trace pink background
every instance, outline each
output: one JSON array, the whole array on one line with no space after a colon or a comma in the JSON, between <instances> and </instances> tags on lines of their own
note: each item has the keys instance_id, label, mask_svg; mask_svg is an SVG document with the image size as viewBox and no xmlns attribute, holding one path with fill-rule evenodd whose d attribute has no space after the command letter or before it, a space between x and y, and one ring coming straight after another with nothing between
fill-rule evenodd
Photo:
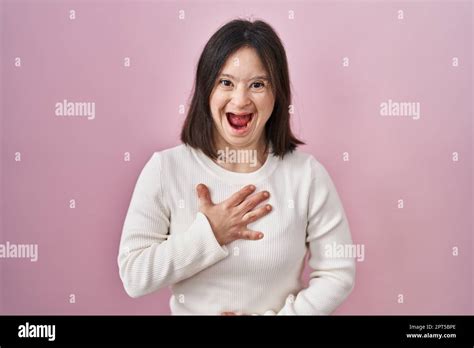
<instances>
[{"instance_id":1,"label":"pink background","mask_svg":"<svg viewBox=\"0 0 474 348\"><path fill-rule=\"evenodd\" d=\"M350 223L354 243L365 245L365 260L357 263L356 289L334 314L473 314L472 201L472 75L472 28L473 6L471 1L415 2L335 1L274 2L252 1L141 2L103 1L1 1L1 60L2 199L0 243L39 244L39 260L35 263L25 259L0 259L0 312L6 314L169 314L168 289L137 299L130 299L122 288L116 261L121 230L136 179L151 153L179 144L179 133L185 116L178 112L180 104L188 104L197 60L206 41L223 24L234 18L252 16L268 21L279 34L287 50L294 95L293 131L308 144L301 149L314 155L329 171L338 189ZM95 101L96 119L57 117L54 113L56 101ZM421 119L380 116L379 104L389 100L421 103ZM131 57L131 68L123 67L124 57ZM350 58L350 67L342 67L343 56ZM14 162L14 152L21 152L22 162ZM22 67L14 67L15 57L21 57ZM459 57L459 67L452 67L452 57ZM76 199L76 209L69 209L69 199ZM69 20L70 9L76 10L76 20ZM124 162L124 151L131 154L131 162ZM452 161L452 152L459 152L459 162ZM404 199L404 209L397 209L398 199ZM179 10L185 10L185 20L178 19ZM404 20L397 19L399 9L404 10ZM343 161L342 153L349 152L350 161ZM76 304L69 303L69 294L76 296ZM397 303L399 293L404 295L404 304ZM459 247L459 256L453 256L452 248ZM293 10L296 18L289 20L288 11Z\"/></svg>"}]
</instances>

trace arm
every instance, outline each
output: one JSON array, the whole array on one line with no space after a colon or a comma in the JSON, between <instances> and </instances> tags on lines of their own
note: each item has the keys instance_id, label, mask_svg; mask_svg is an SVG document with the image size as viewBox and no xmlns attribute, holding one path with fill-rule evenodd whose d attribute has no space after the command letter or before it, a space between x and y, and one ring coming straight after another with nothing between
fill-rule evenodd
<instances>
[{"instance_id":1,"label":"arm","mask_svg":"<svg viewBox=\"0 0 474 348\"><path fill-rule=\"evenodd\" d=\"M300 291L293 300L287 298L286 305L276 314L281 315L307 314L312 315L329 315L346 299L354 287L355 277L355 260L348 255L343 258L331 258L326 252L326 246L333 247L334 243L338 245L352 244L351 236L347 219L335 187L328 173L322 165L312 159L313 175L309 200L307 234L306 242L309 246L310 254L309 265L312 270L308 287ZM265 314L275 314L268 310Z\"/></svg>"},{"instance_id":2,"label":"arm","mask_svg":"<svg viewBox=\"0 0 474 348\"><path fill-rule=\"evenodd\" d=\"M186 232L175 235L169 235L170 212L163 201L160 153L155 153L144 167L137 181L123 227L118 258L119 274L128 295L132 297L137 297L145 295L190 277L224 258L228 255L227 247L219 245L208 221L204 214L198 212L194 221Z\"/></svg>"}]
</instances>

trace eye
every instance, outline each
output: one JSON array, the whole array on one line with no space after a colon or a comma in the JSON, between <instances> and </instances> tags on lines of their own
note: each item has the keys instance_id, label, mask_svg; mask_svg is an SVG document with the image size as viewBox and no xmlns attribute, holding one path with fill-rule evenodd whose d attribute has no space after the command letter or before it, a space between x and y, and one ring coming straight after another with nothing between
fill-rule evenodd
<instances>
[{"instance_id":1,"label":"eye","mask_svg":"<svg viewBox=\"0 0 474 348\"><path fill-rule=\"evenodd\" d=\"M231 87L232 83L230 80L222 79L219 82L219 84L223 86L224 87Z\"/></svg>"},{"instance_id":2,"label":"eye","mask_svg":"<svg viewBox=\"0 0 474 348\"><path fill-rule=\"evenodd\" d=\"M266 85L263 82L259 81L257 82L252 83L252 86L256 89L261 89Z\"/></svg>"}]
</instances>

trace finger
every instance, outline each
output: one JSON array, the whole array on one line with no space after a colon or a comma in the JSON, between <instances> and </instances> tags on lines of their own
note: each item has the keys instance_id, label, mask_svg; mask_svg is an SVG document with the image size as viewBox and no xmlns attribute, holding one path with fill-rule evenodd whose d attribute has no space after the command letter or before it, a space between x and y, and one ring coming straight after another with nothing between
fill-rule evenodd
<instances>
[{"instance_id":1,"label":"finger","mask_svg":"<svg viewBox=\"0 0 474 348\"><path fill-rule=\"evenodd\" d=\"M196 189L198 197L200 207L204 207L206 206L213 205L210 195L209 188L208 190L207 186L201 183L196 186Z\"/></svg>"},{"instance_id":2,"label":"finger","mask_svg":"<svg viewBox=\"0 0 474 348\"><path fill-rule=\"evenodd\" d=\"M262 202L266 200L270 197L270 193L267 191L262 191L246 199L241 203L238 205L239 209L242 213L246 213L250 211L260 204Z\"/></svg>"},{"instance_id":3,"label":"finger","mask_svg":"<svg viewBox=\"0 0 474 348\"><path fill-rule=\"evenodd\" d=\"M259 240L263 238L264 236L265 235L261 232L254 231L249 229L245 229L247 230L240 231L238 237L238 239L255 240Z\"/></svg>"},{"instance_id":4,"label":"finger","mask_svg":"<svg viewBox=\"0 0 474 348\"><path fill-rule=\"evenodd\" d=\"M266 205L255 210L250 211L243 215L242 220L244 222L247 224L251 223L266 215L270 213L272 209L272 207L270 204L266 204Z\"/></svg>"},{"instance_id":5,"label":"finger","mask_svg":"<svg viewBox=\"0 0 474 348\"><path fill-rule=\"evenodd\" d=\"M249 195L255 190L255 186L253 185L248 185L243 188L235 193L230 197L226 200L224 201L228 206L233 207L238 205Z\"/></svg>"},{"instance_id":6,"label":"finger","mask_svg":"<svg viewBox=\"0 0 474 348\"><path fill-rule=\"evenodd\" d=\"M226 316L233 315L237 315L233 312L222 312L221 315Z\"/></svg>"}]
</instances>

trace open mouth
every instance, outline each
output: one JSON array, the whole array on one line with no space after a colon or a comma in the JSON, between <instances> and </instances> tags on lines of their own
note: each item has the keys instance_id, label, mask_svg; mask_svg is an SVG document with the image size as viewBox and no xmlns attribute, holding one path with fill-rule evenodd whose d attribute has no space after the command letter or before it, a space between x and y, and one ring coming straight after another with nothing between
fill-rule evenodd
<instances>
[{"instance_id":1,"label":"open mouth","mask_svg":"<svg viewBox=\"0 0 474 348\"><path fill-rule=\"evenodd\" d=\"M236 114L228 112L226 115L228 121L231 127L236 130L240 130L241 131L246 129L249 125L253 118L253 113L243 114Z\"/></svg>"}]
</instances>

